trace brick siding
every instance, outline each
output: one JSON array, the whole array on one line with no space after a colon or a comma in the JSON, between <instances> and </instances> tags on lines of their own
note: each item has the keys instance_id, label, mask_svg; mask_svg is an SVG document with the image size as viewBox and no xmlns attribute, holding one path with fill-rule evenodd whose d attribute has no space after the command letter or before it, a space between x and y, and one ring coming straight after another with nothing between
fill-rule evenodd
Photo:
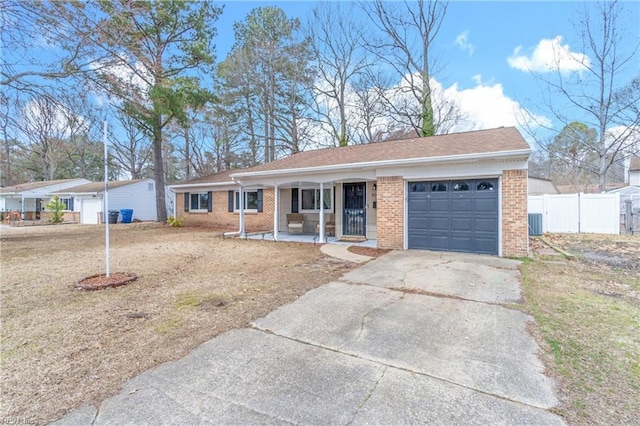
<instances>
[{"instance_id":1,"label":"brick siding","mask_svg":"<svg viewBox=\"0 0 640 426\"><path fill-rule=\"evenodd\" d=\"M378 248L389 249L403 249L404 233L403 229L404 217L404 179L400 176L392 177L379 177L377 181L377 244Z\"/></svg>"},{"instance_id":2,"label":"brick siding","mask_svg":"<svg viewBox=\"0 0 640 426\"><path fill-rule=\"evenodd\" d=\"M502 255L508 257L529 256L528 233L527 196L527 170L504 170L502 179Z\"/></svg>"},{"instance_id":3,"label":"brick siding","mask_svg":"<svg viewBox=\"0 0 640 426\"><path fill-rule=\"evenodd\" d=\"M213 192L212 208L212 212L184 212L184 193L176 193L176 208L179 217L184 217L184 226L203 226L221 228L232 230L238 230L239 226L239 212L228 212L228 190ZM245 231L250 232L272 230L273 226L274 200L274 193L273 189L265 189L263 191L263 212L245 212Z\"/></svg>"}]
</instances>

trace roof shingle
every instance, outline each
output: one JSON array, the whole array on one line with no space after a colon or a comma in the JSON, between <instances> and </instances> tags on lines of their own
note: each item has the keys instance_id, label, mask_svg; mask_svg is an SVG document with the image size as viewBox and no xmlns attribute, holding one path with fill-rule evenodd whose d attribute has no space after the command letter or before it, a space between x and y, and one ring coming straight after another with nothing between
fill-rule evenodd
<instances>
[{"instance_id":1,"label":"roof shingle","mask_svg":"<svg viewBox=\"0 0 640 426\"><path fill-rule=\"evenodd\" d=\"M77 179L59 179L61 180L40 181L32 182L28 182L16 185L0 188L0 194L5 193L13 193L33 190L50 186L73 181Z\"/></svg>"},{"instance_id":2,"label":"roof shingle","mask_svg":"<svg viewBox=\"0 0 640 426\"><path fill-rule=\"evenodd\" d=\"M285 158L244 170L234 171L234 173L257 172L264 172L278 170L288 170L315 167L324 167L380 161L399 160L421 158L431 158L499 152L503 152L530 149L529 145L515 127L503 127L494 129L474 131L444 135L400 140L344 147L320 149L298 153Z\"/></svg>"},{"instance_id":3,"label":"roof shingle","mask_svg":"<svg viewBox=\"0 0 640 426\"><path fill-rule=\"evenodd\" d=\"M104 182L93 182L65 189L64 190L56 191L56 193L97 193L104 192ZM129 185L147 180L145 179L141 179L139 180L117 181L108 181L109 189L113 189Z\"/></svg>"}]
</instances>

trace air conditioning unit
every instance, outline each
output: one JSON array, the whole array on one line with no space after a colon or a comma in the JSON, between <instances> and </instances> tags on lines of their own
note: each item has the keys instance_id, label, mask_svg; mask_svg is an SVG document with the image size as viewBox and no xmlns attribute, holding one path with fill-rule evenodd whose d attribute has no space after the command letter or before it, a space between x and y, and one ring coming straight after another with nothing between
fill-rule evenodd
<instances>
[{"instance_id":1,"label":"air conditioning unit","mask_svg":"<svg viewBox=\"0 0 640 426\"><path fill-rule=\"evenodd\" d=\"M542 217L542 213L528 213L528 231L529 236L540 236L543 234Z\"/></svg>"}]
</instances>

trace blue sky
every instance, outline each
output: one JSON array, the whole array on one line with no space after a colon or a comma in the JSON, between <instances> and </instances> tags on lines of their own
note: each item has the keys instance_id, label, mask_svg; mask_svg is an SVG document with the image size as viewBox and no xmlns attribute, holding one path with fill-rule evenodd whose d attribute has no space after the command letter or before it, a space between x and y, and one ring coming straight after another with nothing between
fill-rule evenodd
<instances>
[{"instance_id":1,"label":"blue sky","mask_svg":"<svg viewBox=\"0 0 640 426\"><path fill-rule=\"evenodd\" d=\"M575 55L581 55L581 42L578 30L574 25L580 17L585 3L569 1L542 1L534 2L512 1L453 1L449 3L446 16L433 51L446 66L445 71L434 76L447 95L456 96L474 123L475 128L487 128L519 124L514 113L526 109L542 120L551 119L545 110L541 94L545 86L525 69L542 65L550 47L561 45ZM216 53L218 61L224 60L234 41L233 23L244 19L254 7L275 5L281 7L289 17L296 17L305 23L317 2L309 1L230 1L217 2L224 5L224 12L217 23ZM633 49L640 42L640 1L624 1L625 14L620 19L627 31L623 49ZM29 52L4 52L17 59L18 68L29 68L29 58L54 54L58 48L45 44L37 44L37 38ZM640 73L640 51L628 66L621 85ZM588 6L594 6L593 1L587 1Z\"/></svg>"},{"instance_id":2,"label":"blue sky","mask_svg":"<svg viewBox=\"0 0 640 426\"><path fill-rule=\"evenodd\" d=\"M534 113L543 115L541 94L544 86L526 70L518 69L516 65L532 67L539 66L555 42L577 55L581 54L581 41L575 23L579 21L584 6L584 2L554 1L525 2L521 1L451 1L449 5L444 23L436 41L435 52L446 66L445 72L436 77L442 86L463 94L461 99L473 110L485 116L488 110L494 109L493 117L478 119L483 122L479 127L495 127L501 125L515 125L514 119L506 117L511 106L520 105ZM275 5L281 7L289 17L297 17L304 21L316 2L284 1L230 1L225 3L225 10L218 23L218 33L217 52L219 60L223 60L233 40L233 21L241 21L253 7ZM627 1L622 4L626 12L621 21L628 31L624 48L633 49L640 39L640 1ZM640 59L628 68L625 80L640 73ZM514 60L511 65L508 60L511 56Z\"/></svg>"}]
</instances>

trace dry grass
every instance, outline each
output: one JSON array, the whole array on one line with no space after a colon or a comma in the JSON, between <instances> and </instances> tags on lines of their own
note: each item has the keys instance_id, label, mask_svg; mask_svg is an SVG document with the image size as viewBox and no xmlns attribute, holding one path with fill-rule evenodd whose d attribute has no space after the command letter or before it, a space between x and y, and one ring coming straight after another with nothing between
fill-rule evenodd
<instances>
[{"instance_id":1,"label":"dry grass","mask_svg":"<svg viewBox=\"0 0 640 426\"><path fill-rule=\"evenodd\" d=\"M534 316L539 327L538 335L545 350L545 360L550 373L558 380L563 405L559 410L569 424L636 424L640 415L640 237L575 235L553 237L556 244L577 255L577 260L547 261L539 259L524 263L522 267L526 308Z\"/></svg>"},{"instance_id":2,"label":"dry grass","mask_svg":"<svg viewBox=\"0 0 640 426\"><path fill-rule=\"evenodd\" d=\"M244 326L281 305L292 301L309 290L336 278L352 265L328 259L313 245L220 239L213 230L165 227L159 225L133 224L111 226L111 270L138 274L138 280L126 286L95 292L74 290L75 280L104 271L104 227L71 225L1 230L2 272L0 287L2 307L1 372L2 401L0 419L19 417L39 423L52 421L84 403L100 401L118 391L126 380L158 364L180 358L199 344L230 329Z\"/></svg>"}]
</instances>

